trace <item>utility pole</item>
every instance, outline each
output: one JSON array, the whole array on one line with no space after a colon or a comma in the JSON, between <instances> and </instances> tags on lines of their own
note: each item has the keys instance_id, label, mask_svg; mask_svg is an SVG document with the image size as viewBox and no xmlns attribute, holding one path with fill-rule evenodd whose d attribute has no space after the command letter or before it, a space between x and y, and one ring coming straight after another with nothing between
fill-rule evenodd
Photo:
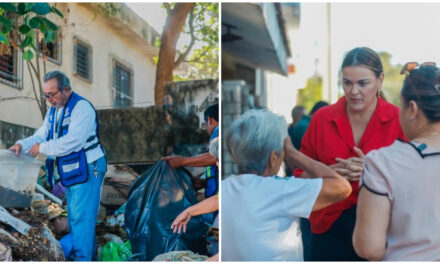
<instances>
[{"instance_id":1,"label":"utility pole","mask_svg":"<svg viewBox=\"0 0 440 264\"><path fill-rule=\"evenodd\" d=\"M325 91L325 93L324 98L330 102L331 103L333 102L333 98L332 75L331 76L332 71L331 67L332 62L331 53L331 4L329 1L326 5L327 17L327 91Z\"/></svg>"}]
</instances>

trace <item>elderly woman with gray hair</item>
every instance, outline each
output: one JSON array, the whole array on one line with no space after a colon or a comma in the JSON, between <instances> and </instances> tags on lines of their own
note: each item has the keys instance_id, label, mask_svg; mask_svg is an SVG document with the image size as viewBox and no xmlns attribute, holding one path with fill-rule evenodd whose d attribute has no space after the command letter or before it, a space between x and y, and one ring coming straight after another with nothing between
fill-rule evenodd
<instances>
[{"instance_id":1,"label":"elderly woman with gray hair","mask_svg":"<svg viewBox=\"0 0 440 264\"><path fill-rule=\"evenodd\" d=\"M226 143L229 151L239 170L238 175L234 175L222 181L222 260L227 261L303 261L302 244L298 221L299 217L308 217L312 211L321 209L331 204L345 199L351 192L351 187L348 181L323 164L309 158L294 148L290 139L287 135L287 127L285 119L266 110L250 110L233 123L226 135ZM301 167L313 177L308 179L291 177L283 178L276 176L283 161L290 167L295 166Z\"/></svg>"}]
</instances>

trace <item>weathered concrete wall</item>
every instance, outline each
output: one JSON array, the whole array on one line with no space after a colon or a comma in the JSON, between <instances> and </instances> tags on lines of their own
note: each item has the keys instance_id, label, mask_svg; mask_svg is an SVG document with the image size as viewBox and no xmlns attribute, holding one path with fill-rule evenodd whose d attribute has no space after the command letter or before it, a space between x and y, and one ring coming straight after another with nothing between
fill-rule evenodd
<instances>
[{"instance_id":1,"label":"weathered concrete wall","mask_svg":"<svg viewBox=\"0 0 440 264\"><path fill-rule=\"evenodd\" d=\"M6 122L0 121L0 149L8 148L13 145L14 145L16 141L32 135L35 131L35 129L23 126L11 124Z\"/></svg>"},{"instance_id":2,"label":"weathered concrete wall","mask_svg":"<svg viewBox=\"0 0 440 264\"><path fill-rule=\"evenodd\" d=\"M224 81L222 84L222 139L226 138L226 134L229 128L233 121L239 118L241 114L252 108L252 105L249 101L249 88L246 84L246 82L241 80L235 81ZM222 140L222 177L223 179L229 176L238 172L238 168L233 161L231 156L228 151L226 146L226 142Z\"/></svg>"},{"instance_id":3,"label":"weathered concrete wall","mask_svg":"<svg viewBox=\"0 0 440 264\"><path fill-rule=\"evenodd\" d=\"M201 126L203 119L203 112L208 105L218 102L218 80L195 80L197 81L176 82L168 83L165 89L165 104L161 106L154 106L143 108L112 109L98 110L98 114L100 125L100 137L107 154L109 163L147 163L154 162L166 155L175 154L185 156L193 156L205 152L209 137L205 130Z\"/></svg>"},{"instance_id":4,"label":"weathered concrete wall","mask_svg":"<svg viewBox=\"0 0 440 264\"><path fill-rule=\"evenodd\" d=\"M115 109L97 110L98 114L100 126L100 139L107 153L108 163L148 163L155 162L163 156L171 154L176 154L186 156L196 155L204 152L209 138L206 132L198 127L198 117L190 114L185 117L167 113L164 106L153 106L145 108L135 108Z\"/></svg>"},{"instance_id":5,"label":"weathered concrete wall","mask_svg":"<svg viewBox=\"0 0 440 264\"><path fill-rule=\"evenodd\" d=\"M204 121L203 118L203 111L210 105L218 103L219 92L217 79L209 79L205 80L201 80L177 82L168 82L165 87L164 105L168 113L172 113L176 117L198 116L199 120L198 126L200 127Z\"/></svg>"}]
</instances>

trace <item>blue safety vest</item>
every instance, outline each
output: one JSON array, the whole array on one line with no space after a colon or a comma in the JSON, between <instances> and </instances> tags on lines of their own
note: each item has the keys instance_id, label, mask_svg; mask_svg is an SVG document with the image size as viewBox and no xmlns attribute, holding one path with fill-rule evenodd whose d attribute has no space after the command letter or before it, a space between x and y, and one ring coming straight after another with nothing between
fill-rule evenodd
<instances>
[{"instance_id":1,"label":"blue safety vest","mask_svg":"<svg viewBox=\"0 0 440 264\"><path fill-rule=\"evenodd\" d=\"M85 100L91 105L95 112L96 134L88 138L84 148L77 152L73 152L65 156L57 157L54 164L54 160L48 158L46 161L46 166L49 183L53 186L54 165L56 164L61 180L61 183L66 187L86 182L88 179L88 174L87 161L85 152L100 147L105 154L104 149L103 149L98 137L99 133L98 118L95 110L93 106L89 101L75 93L72 92L71 97L63 109L58 122L54 127L54 123L56 119L55 112L55 108L51 107L48 119L50 125L49 134L47 138L47 141L54 138L54 134L56 133L58 138L65 136L68 132L71 117L71 113L73 109L80 100Z\"/></svg>"},{"instance_id":2,"label":"blue safety vest","mask_svg":"<svg viewBox=\"0 0 440 264\"><path fill-rule=\"evenodd\" d=\"M214 165L212 166L208 166L206 170L206 179L205 198L208 198L218 193L218 180L219 182L218 173L218 167Z\"/></svg>"},{"instance_id":3,"label":"blue safety vest","mask_svg":"<svg viewBox=\"0 0 440 264\"><path fill-rule=\"evenodd\" d=\"M219 174L218 167L215 165L211 165L213 166L208 166L206 169L206 173L205 194L205 198L208 198L212 196L217 194L219 189L218 187L219 179ZM219 127L217 126L213 131L210 137L210 138L207 151L208 150L209 152L209 146L212 140L219 136Z\"/></svg>"}]
</instances>

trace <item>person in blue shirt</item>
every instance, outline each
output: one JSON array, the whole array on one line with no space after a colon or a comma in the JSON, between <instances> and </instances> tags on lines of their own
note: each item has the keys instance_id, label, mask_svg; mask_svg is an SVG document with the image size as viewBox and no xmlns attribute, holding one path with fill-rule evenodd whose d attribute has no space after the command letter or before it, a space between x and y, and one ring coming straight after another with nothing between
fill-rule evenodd
<instances>
[{"instance_id":1,"label":"person in blue shirt","mask_svg":"<svg viewBox=\"0 0 440 264\"><path fill-rule=\"evenodd\" d=\"M51 107L44 118L43 125L32 136L18 141L9 149L18 155L22 152L27 152L33 156L41 153L47 156L46 165L49 183L54 186L57 173L60 178L61 182L66 188L68 221L73 242L73 248L69 256L65 256L67 260L91 261L94 254L95 240L95 225L99 208L101 186L107 169L107 164L104 150L99 140L98 122L96 111L90 102L72 91L69 78L63 73L59 71L51 71L44 76L43 97L50 103Z\"/></svg>"},{"instance_id":2,"label":"person in blue shirt","mask_svg":"<svg viewBox=\"0 0 440 264\"><path fill-rule=\"evenodd\" d=\"M219 181L218 168L216 165L216 158L208 152L192 157L184 157L176 155L172 156L163 157L163 159L168 161L171 167L177 168L186 166L195 167L207 167L206 175L205 192L205 197L208 198L218 193L218 183ZM219 104L215 104L210 106L206 109L204 113L204 117L206 125L206 130L210 136L209 144L211 141L219 136L219 114L218 116Z\"/></svg>"}]
</instances>

